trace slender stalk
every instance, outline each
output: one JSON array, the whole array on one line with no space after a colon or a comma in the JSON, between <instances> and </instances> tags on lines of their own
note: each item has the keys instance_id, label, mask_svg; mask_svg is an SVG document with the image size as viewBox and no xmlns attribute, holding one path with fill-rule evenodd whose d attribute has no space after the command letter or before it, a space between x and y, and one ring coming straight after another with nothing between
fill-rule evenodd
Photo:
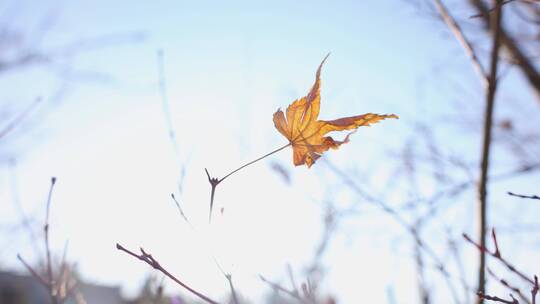
<instances>
[{"instance_id":1,"label":"slender stalk","mask_svg":"<svg viewBox=\"0 0 540 304\"><path fill-rule=\"evenodd\" d=\"M216 178L212 178L206 168L205 169L206 175L207 173L208 180L211 186L210 206L209 217L209 222L211 222L211 219L214 201L215 195L215 191L218 185L226 179L235 173L263 159L284 149L292 145L292 142L289 143L266 154L241 166L227 174L221 179Z\"/></svg>"},{"instance_id":2,"label":"slender stalk","mask_svg":"<svg viewBox=\"0 0 540 304\"><path fill-rule=\"evenodd\" d=\"M479 204L479 215L480 219L479 223L480 245L482 248L486 248L487 213L487 195L488 177L489 161L491 142L491 135L492 127L495 96L497 85L497 79L498 55L500 43L500 26L502 14L502 0L495 0L496 9L492 21L494 31L493 44L490 63L490 73L488 79L488 85L486 95L486 104L485 117L483 131L483 141L480 179L478 188ZM485 294L485 286L486 256L485 251L480 251L478 279L478 288L477 290L479 294ZM483 297L478 297L478 304L484 303Z\"/></svg>"},{"instance_id":3,"label":"slender stalk","mask_svg":"<svg viewBox=\"0 0 540 304\"><path fill-rule=\"evenodd\" d=\"M232 171L219 180L220 183L228 177L246 167L267 157L280 151L292 145L292 143L289 143L285 145L262 156L254 160L247 163Z\"/></svg>"},{"instance_id":4,"label":"slender stalk","mask_svg":"<svg viewBox=\"0 0 540 304\"><path fill-rule=\"evenodd\" d=\"M55 183L56 183L56 178L52 176L51 180L51 184L48 195L46 207L46 214L44 227L45 241L46 257L47 277L49 284L49 291L51 299L53 304L57 304L58 302L55 293L55 286L54 277L52 269L52 265L50 249L49 238L49 220L50 206L52 199L52 195Z\"/></svg>"}]
</instances>

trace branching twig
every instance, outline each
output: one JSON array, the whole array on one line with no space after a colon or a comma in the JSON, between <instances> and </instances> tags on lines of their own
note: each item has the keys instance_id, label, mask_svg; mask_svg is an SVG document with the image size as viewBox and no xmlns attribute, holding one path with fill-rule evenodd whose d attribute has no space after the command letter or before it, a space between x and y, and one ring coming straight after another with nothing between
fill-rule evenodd
<instances>
[{"instance_id":1,"label":"branching twig","mask_svg":"<svg viewBox=\"0 0 540 304\"><path fill-rule=\"evenodd\" d=\"M51 183L47 198L45 220L43 229L44 229L45 248L46 254L46 272L47 276L45 278L40 275L24 260L20 254L17 255L17 257L30 273L34 277L47 288L52 304L59 304L60 300L57 295L57 285L55 281L53 272L52 267L51 255L49 241L49 219L50 207L52 199L52 195L56 181L55 177L51 177Z\"/></svg>"},{"instance_id":2,"label":"branching twig","mask_svg":"<svg viewBox=\"0 0 540 304\"><path fill-rule=\"evenodd\" d=\"M510 294L510 296L512 299L511 301L500 298L496 296L492 296L478 292L477 294L479 298L483 300L483 299L492 301L497 302L509 304L519 304L519 302L514 298L512 294Z\"/></svg>"},{"instance_id":3,"label":"branching twig","mask_svg":"<svg viewBox=\"0 0 540 304\"><path fill-rule=\"evenodd\" d=\"M487 268L488 273L502 285L518 295L518 297L526 303L531 304L531 303L528 298L524 295L518 287L510 285L510 283L504 279L499 277L489 268Z\"/></svg>"},{"instance_id":4,"label":"branching twig","mask_svg":"<svg viewBox=\"0 0 540 304\"><path fill-rule=\"evenodd\" d=\"M152 257L152 255L145 252L143 248L140 248L141 254L139 255L125 248L117 243L116 246L117 249L126 253L146 263L155 269L159 271L187 290L208 303L215 304L219 304L219 303L211 299L205 295L195 290L181 281L163 267L161 266L159 262Z\"/></svg>"},{"instance_id":5,"label":"branching twig","mask_svg":"<svg viewBox=\"0 0 540 304\"><path fill-rule=\"evenodd\" d=\"M536 101L540 102L540 73L532 62L514 39L500 26L496 28L490 23L491 15L488 8L483 0L469 0L477 9L481 15L487 30L493 32L500 31L501 41L505 48L515 61L517 65L525 75L531 86L535 91L538 97Z\"/></svg>"},{"instance_id":6,"label":"branching twig","mask_svg":"<svg viewBox=\"0 0 540 304\"><path fill-rule=\"evenodd\" d=\"M508 270L517 275L522 279L527 282L534 285L534 281L522 272L518 270L509 262L496 250L492 252L487 249L486 247L479 244L472 240L467 234L463 234L463 237L470 243L475 246L478 250L488 254L489 255L500 261ZM492 236L496 235L494 228L492 231ZM494 238L494 242L496 242L495 240Z\"/></svg>"}]
</instances>

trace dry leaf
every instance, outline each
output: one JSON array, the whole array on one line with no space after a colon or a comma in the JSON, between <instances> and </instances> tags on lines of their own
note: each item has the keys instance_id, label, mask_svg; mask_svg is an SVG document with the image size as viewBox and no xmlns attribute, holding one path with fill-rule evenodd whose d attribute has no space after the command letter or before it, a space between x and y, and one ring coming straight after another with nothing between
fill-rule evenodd
<instances>
[{"instance_id":1,"label":"dry leaf","mask_svg":"<svg viewBox=\"0 0 540 304\"><path fill-rule=\"evenodd\" d=\"M305 164L310 168L323 153L331 148L336 149L341 145L349 141L349 136L354 132L348 133L343 141L334 140L331 136L323 136L331 131L354 130L361 126L368 126L371 124L387 118L398 118L396 114L384 115L369 113L361 115L342 118L329 121L321 120L317 120L319 114L320 104L320 77L321 69L328 56L328 54L321 63L316 74L316 79L314 84L307 96L296 100L287 107L286 114L279 109L274 115L273 119L275 126L279 132L287 138L293 147L293 159L294 165L299 166Z\"/></svg>"}]
</instances>

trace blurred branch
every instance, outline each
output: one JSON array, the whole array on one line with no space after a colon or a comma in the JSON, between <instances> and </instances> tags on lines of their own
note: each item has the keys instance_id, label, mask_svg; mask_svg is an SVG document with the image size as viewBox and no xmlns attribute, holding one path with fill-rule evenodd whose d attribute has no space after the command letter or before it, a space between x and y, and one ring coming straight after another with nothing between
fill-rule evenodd
<instances>
[{"instance_id":1,"label":"blurred branch","mask_svg":"<svg viewBox=\"0 0 540 304\"><path fill-rule=\"evenodd\" d=\"M311 304L304 299L300 296L300 295L296 290L292 291L285 288L278 284L271 281L267 279L263 276L259 274L259 277L263 282L267 284L275 290L282 292L288 295L297 300L301 303L307 304Z\"/></svg>"},{"instance_id":2,"label":"blurred branch","mask_svg":"<svg viewBox=\"0 0 540 304\"><path fill-rule=\"evenodd\" d=\"M116 246L117 249L126 253L146 263L155 269L161 272L165 275L184 288L206 302L212 304L219 304L219 303L211 299L205 295L193 289L181 281L169 272L163 267L162 267L158 261L154 259L152 255L145 252L143 248L140 248L141 255L139 255L125 248L117 243Z\"/></svg>"},{"instance_id":3,"label":"blurred branch","mask_svg":"<svg viewBox=\"0 0 540 304\"><path fill-rule=\"evenodd\" d=\"M536 304L536 297L538 293L540 288L539 285L538 278L535 274L534 279L534 283L533 287L531 291L532 304Z\"/></svg>"},{"instance_id":4,"label":"blurred branch","mask_svg":"<svg viewBox=\"0 0 540 304\"><path fill-rule=\"evenodd\" d=\"M530 85L535 91L537 95L537 100L540 104L540 73L518 44L505 30L502 26L494 27L491 23L489 9L482 0L470 0L473 6L479 11L479 15L481 15L486 29L494 33L497 31L499 32L501 44L505 47L506 51L513 57L517 65L525 75Z\"/></svg>"},{"instance_id":5,"label":"blurred branch","mask_svg":"<svg viewBox=\"0 0 540 304\"><path fill-rule=\"evenodd\" d=\"M27 263L20 254L17 254L17 259L21 262L34 278L38 280L47 290L52 304L60 304L65 302L72 296L76 303L85 303L81 294L76 289L76 283L71 276L66 260L67 242L65 246L59 270L56 277L53 271L53 265L49 241L49 220L50 208L52 200L52 195L56 181L56 177L51 177L51 184L47 198L45 219L44 228L43 226L44 233L46 257L45 276L42 275Z\"/></svg>"},{"instance_id":6,"label":"blurred branch","mask_svg":"<svg viewBox=\"0 0 540 304\"><path fill-rule=\"evenodd\" d=\"M389 215L409 233L412 237L419 249L423 250L435 264L435 267L446 281L449 290L456 303L460 302L454 286L451 280L451 275L443 262L433 249L426 244L418 235L416 228L405 220L403 216L397 211L385 202L378 198L367 193L359 186L356 183L353 179L331 163L328 159L324 159L324 163L330 168L332 172L342 179L344 183L348 186L367 202L375 205L387 214Z\"/></svg>"},{"instance_id":7,"label":"blurred branch","mask_svg":"<svg viewBox=\"0 0 540 304\"><path fill-rule=\"evenodd\" d=\"M37 98L35 101L22 112L17 116L6 126L2 129L0 129L0 140L4 137L19 125L21 124L21 123L37 105L41 102L41 98Z\"/></svg>"},{"instance_id":8,"label":"blurred branch","mask_svg":"<svg viewBox=\"0 0 540 304\"><path fill-rule=\"evenodd\" d=\"M511 301L500 298L496 296L492 296L478 292L477 294L480 300L489 300L495 302L505 303L510 304L519 304L519 303L510 293L510 297L513 299Z\"/></svg>"},{"instance_id":9,"label":"blurred branch","mask_svg":"<svg viewBox=\"0 0 540 304\"><path fill-rule=\"evenodd\" d=\"M474 68L480 79L485 88L488 84L488 77L481 64L471 44L465 36L460 26L451 15L441 0L433 0L438 11L443 20L454 35L460 44L471 61Z\"/></svg>"},{"instance_id":10,"label":"blurred branch","mask_svg":"<svg viewBox=\"0 0 540 304\"><path fill-rule=\"evenodd\" d=\"M492 238L494 243L495 249L493 252L489 251L486 247L473 241L467 234L463 234L463 237L470 243L475 246L478 250L488 254L499 261L511 272L515 274L525 281L533 285L536 283L522 272L520 271L502 256L498 248L498 245L496 239L496 233L494 228L492 231Z\"/></svg>"},{"instance_id":11,"label":"blurred branch","mask_svg":"<svg viewBox=\"0 0 540 304\"><path fill-rule=\"evenodd\" d=\"M495 5L487 10L487 12L488 14L496 10L497 9L497 5ZM503 0L501 4L500 4L501 6L515 1L517 0ZM476 18L481 17L485 15L484 13L479 13L481 14L476 14L469 17L470 18Z\"/></svg>"},{"instance_id":12,"label":"blurred branch","mask_svg":"<svg viewBox=\"0 0 540 304\"><path fill-rule=\"evenodd\" d=\"M536 195L528 195L516 194L512 192L507 192L508 195L517 197L521 198L530 199L540 200L540 197Z\"/></svg>"},{"instance_id":13,"label":"blurred branch","mask_svg":"<svg viewBox=\"0 0 540 304\"><path fill-rule=\"evenodd\" d=\"M44 228L45 238L46 260L47 272L49 284L52 286L54 285L54 278L52 268L51 256L49 240L49 222L50 206L52 199L52 195L55 183L56 183L56 178L52 176L51 180L51 184L47 200L46 209L45 221ZM58 303L58 302L54 293L51 289L51 297L54 304Z\"/></svg>"},{"instance_id":14,"label":"blurred branch","mask_svg":"<svg viewBox=\"0 0 540 304\"><path fill-rule=\"evenodd\" d=\"M487 268L487 270L490 276L497 280L499 283L505 287L518 295L525 303L530 304L531 302L525 296L521 291L520 289L516 287L511 285L504 279L497 276L491 269Z\"/></svg>"},{"instance_id":15,"label":"blurred branch","mask_svg":"<svg viewBox=\"0 0 540 304\"><path fill-rule=\"evenodd\" d=\"M493 44L490 63L490 73L488 79L488 85L486 89L486 107L484 117L483 138L481 159L480 178L478 187L479 207L479 234L481 247L485 247L486 241L487 217L487 198L488 176L492 131L493 117L495 97L497 86L497 71L499 59L498 55L501 38L502 0L493 0L497 7L491 23L494 30ZM485 251L480 251L478 277L478 284L477 289L479 294L485 294ZM483 303L483 298L479 296L478 303Z\"/></svg>"}]
</instances>

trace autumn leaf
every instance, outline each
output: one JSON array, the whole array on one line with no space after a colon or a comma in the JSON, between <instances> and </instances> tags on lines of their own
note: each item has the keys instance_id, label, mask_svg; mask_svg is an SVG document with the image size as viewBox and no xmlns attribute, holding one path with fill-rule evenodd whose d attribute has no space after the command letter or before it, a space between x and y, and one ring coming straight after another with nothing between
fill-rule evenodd
<instances>
[{"instance_id":1,"label":"autumn leaf","mask_svg":"<svg viewBox=\"0 0 540 304\"><path fill-rule=\"evenodd\" d=\"M274 114L273 120L277 130L288 139L293 148L293 159L294 165L299 166L305 164L310 168L322 154L331 148L336 149L341 145L349 141L349 137L354 131L350 133L341 141L335 140L332 137L324 135L332 131L355 130L361 126L368 126L371 124L376 123L387 118L399 118L394 114L385 115L370 113L327 121L318 119L320 107L320 77L321 69L328 56L328 54L321 63L316 73L316 79L314 84L307 96L296 100L287 107L286 114L279 108Z\"/></svg>"}]
</instances>

